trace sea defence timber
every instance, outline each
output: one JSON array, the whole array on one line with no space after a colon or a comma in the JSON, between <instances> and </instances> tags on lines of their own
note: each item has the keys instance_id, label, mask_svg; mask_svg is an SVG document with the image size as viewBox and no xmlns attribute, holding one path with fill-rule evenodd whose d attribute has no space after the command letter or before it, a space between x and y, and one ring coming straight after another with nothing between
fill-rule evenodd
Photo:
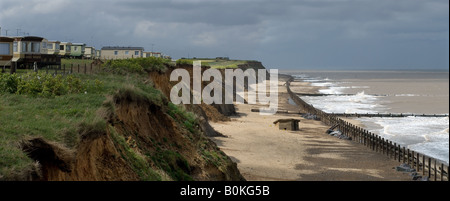
<instances>
[{"instance_id":1,"label":"sea defence timber","mask_svg":"<svg viewBox=\"0 0 450 201\"><path fill-rule=\"evenodd\" d=\"M367 114L359 113L330 113L335 116L346 117L383 117L407 117L411 116L416 117L447 117L450 115L446 114L435 114L431 115L425 114L402 114L404 113L399 114L395 114L391 113L387 114L383 114L377 113L378 114L365 113Z\"/></svg>"},{"instance_id":2,"label":"sea defence timber","mask_svg":"<svg viewBox=\"0 0 450 201\"><path fill-rule=\"evenodd\" d=\"M295 93L291 91L289 83L293 81L293 77L286 82L287 90L292 100L299 106L303 113L308 113L316 116L325 124L331 127L330 129L337 129L342 132L342 134L353 141L364 145L370 149L379 153L384 154L388 157L408 165L420 173L429 180L438 181L449 181L449 166L442 161L426 155L424 154L418 153L396 143L383 138L360 127L354 125L338 117L346 116L343 114L338 114L326 113L321 110L314 107L303 100ZM349 117L356 114L345 114ZM405 117L404 113L397 117ZM375 113L370 115L374 117Z\"/></svg>"},{"instance_id":3,"label":"sea defence timber","mask_svg":"<svg viewBox=\"0 0 450 201\"><path fill-rule=\"evenodd\" d=\"M353 96L356 94L318 94L302 93L296 93L297 95L302 96ZM377 94L370 94L368 95L377 96L387 96L389 95Z\"/></svg>"},{"instance_id":4,"label":"sea defence timber","mask_svg":"<svg viewBox=\"0 0 450 201\"><path fill-rule=\"evenodd\" d=\"M336 116L341 117L358 117L356 118L365 117L379 117L383 118L394 117L449 117L449 115L447 114L431 114L433 115L427 114L412 114L404 113L406 114L400 113L401 114L391 113L376 113L378 114L370 113L327 113L327 114ZM293 114L298 114L303 115L308 113L304 113L297 111L279 110L275 113L280 114L280 113ZM258 109L251 109L251 112L260 112L260 110Z\"/></svg>"}]
</instances>

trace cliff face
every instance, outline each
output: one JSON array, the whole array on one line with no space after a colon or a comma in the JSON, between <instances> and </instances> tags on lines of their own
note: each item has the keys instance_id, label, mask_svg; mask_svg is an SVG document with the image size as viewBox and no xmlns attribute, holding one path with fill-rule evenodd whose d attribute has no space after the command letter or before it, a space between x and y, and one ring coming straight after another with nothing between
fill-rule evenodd
<instances>
[{"instance_id":1,"label":"cliff face","mask_svg":"<svg viewBox=\"0 0 450 201\"><path fill-rule=\"evenodd\" d=\"M171 104L168 98L173 85L178 82L170 82L170 74L175 68L168 66L168 70L164 72L149 72L149 84L160 91L155 98L132 87L120 89L117 93L107 99L97 113L102 119L92 123L80 125L78 129L79 137L78 144L72 148L40 138L26 139L21 144L21 148L31 158L37 161L34 171L28 173L20 180L55 180L59 181L72 180L76 181L83 180L194 180L244 180L235 163L216 146L208 137L221 135L210 126L209 121L226 121L230 118L226 116L237 114L233 104L189 104L182 106ZM258 69L264 69L260 62L251 62L240 67L243 71L249 68ZM176 66L185 69L192 75L193 71L192 65ZM202 82L202 87L206 86L210 82ZM220 69L223 76L225 71Z\"/></svg>"},{"instance_id":2,"label":"cliff face","mask_svg":"<svg viewBox=\"0 0 450 201\"><path fill-rule=\"evenodd\" d=\"M150 72L149 77L155 88L161 91L161 98L153 100L144 94L132 88L122 89L106 100L98 112L104 120L80 126L79 131L79 141L77 145L70 149L61 144L50 142L40 138L26 139L21 144L22 149L31 158L37 161L35 171L27 174L23 180L52 180L63 181L96 180L206 180L210 181L235 180L244 180L235 163L216 146L216 144L207 137L221 135L212 128L207 122L229 120L224 114L231 114L235 113L233 105L219 105L213 106L204 104L179 106L174 105L169 102L170 91L172 84L169 80L171 69L165 72ZM193 68L186 67L187 71Z\"/></svg>"},{"instance_id":3,"label":"cliff face","mask_svg":"<svg viewBox=\"0 0 450 201\"><path fill-rule=\"evenodd\" d=\"M223 100L222 104L213 104L209 105L202 102L201 104L189 104L185 105L188 110L192 111L198 115L206 120L211 121L224 121L229 120L228 116L237 114L235 108L233 104L225 104ZM170 75L175 68L170 68L163 74L156 72L151 72L150 76L156 88L160 90L164 93L166 97L170 97L170 92L173 85L178 82L170 82ZM191 76L191 81L190 79L191 87L192 90L193 88L192 84L193 82L192 74L193 75L193 65L178 65L176 68L184 69L188 71ZM211 82L202 81L202 88ZM202 68L202 74L204 71L208 68ZM221 72L224 77L224 71L222 68ZM224 87L222 91L225 91ZM192 98L192 92L191 95Z\"/></svg>"},{"instance_id":4,"label":"cliff face","mask_svg":"<svg viewBox=\"0 0 450 201\"><path fill-rule=\"evenodd\" d=\"M51 180L62 181L69 180L73 181L86 180L204 180L212 181L233 180L244 180L240 174L236 164L227 156L206 136L201 127L201 123L180 107L170 105L166 99L162 99L162 103L156 102L136 93L129 89L119 91L113 98L106 101L101 111L106 121L85 125L81 125L79 130L80 140L77 146L73 149L67 148L60 144L52 143L40 138L29 139L22 142L22 149L33 159L39 162L39 167L28 180Z\"/></svg>"}]
</instances>

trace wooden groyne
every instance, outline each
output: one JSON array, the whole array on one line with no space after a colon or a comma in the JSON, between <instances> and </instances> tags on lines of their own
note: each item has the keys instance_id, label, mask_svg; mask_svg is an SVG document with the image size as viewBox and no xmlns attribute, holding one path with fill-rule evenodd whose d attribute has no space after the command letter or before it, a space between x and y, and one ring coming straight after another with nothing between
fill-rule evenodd
<instances>
[{"instance_id":1,"label":"wooden groyne","mask_svg":"<svg viewBox=\"0 0 450 201\"><path fill-rule=\"evenodd\" d=\"M292 78L286 82L287 90L292 100L305 112L319 117L322 122L331 127L334 127L342 132L342 134L346 136L353 141L364 145L372 150L385 155L390 158L409 165L424 176L428 177L430 181L449 181L449 166L442 161L426 155L424 154L418 153L396 143L383 138L360 127L354 125L340 118L339 115L335 114L326 113L319 109L315 108L310 104L307 103L290 90L290 82L294 79Z\"/></svg>"},{"instance_id":2,"label":"wooden groyne","mask_svg":"<svg viewBox=\"0 0 450 201\"><path fill-rule=\"evenodd\" d=\"M416 117L447 117L450 115L446 114L433 114L431 115L427 114L402 114L404 113L396 114L391 113L387 114L383 114L377 113L378 114L369 113L363 114L365 113L330 113L333 115L341 117L382 117L380 118L387 117L411 117L409 116Z\"/></svg>"},{"instance_id":3,"label":"wooden groyne","mask_svg":"<svg viewBox=\"0 0 450 201\"><path fill-rule=\"evenodd\" d=\"M303 93L296 93L297 95L302 96L354 96L357 94L319 94ZM389 95L379 94L368 94L366 95L377 96L387 96Z\"/></svg>"}]
</instances>

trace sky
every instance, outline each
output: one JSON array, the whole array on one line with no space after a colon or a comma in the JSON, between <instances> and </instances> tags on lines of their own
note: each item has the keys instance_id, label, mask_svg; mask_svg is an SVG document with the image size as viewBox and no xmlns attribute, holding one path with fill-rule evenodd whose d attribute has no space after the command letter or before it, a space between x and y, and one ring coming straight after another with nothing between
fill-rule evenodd
<instances>
[{"instance_id":1,"label":"sky","mask_svg":"<svg viewBox=\"0 0 450 201\"><path fill-rule=\"evenodd\" d=\"M380 69L439 69L449 71L449 0L276 0L111 0L0 0L0 24L2 37L8 32L8 36L23 35L32 35L54 40L85 43L98 49L104 46L133 46L144 47L146 51L157 51L177 59L183 57L229 57L233 59L256 60L261 61L266 68L281 69L373 70Z\"/></svg>"}]
</instances>

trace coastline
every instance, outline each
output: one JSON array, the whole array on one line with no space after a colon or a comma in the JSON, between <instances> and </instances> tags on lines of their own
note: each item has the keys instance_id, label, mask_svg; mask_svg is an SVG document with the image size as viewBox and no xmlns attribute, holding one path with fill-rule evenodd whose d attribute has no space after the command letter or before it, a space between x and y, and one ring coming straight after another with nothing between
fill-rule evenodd
<instances>
[{"instance_id":1,"label":"coastline","mask_svg":"<svg viewBox=\"0 0 450 201\"><path fill-rule=\"evenodd\" d=\"M411 181L410 175L399 172L396 172L393 168L401 164L381 154L372 151L363 145L347 140L342 140L324 133L330 128L322 122L303 118L295 114L277 114L269 116L262 116L250 110L259 107L259 105L236 105L238 116L231 117L231 121L211 123L212 127L228 137L212 137L217 146L236 162L241 173L247 180L254 181L266 180L281 181L291 180L304 181ZM299 111L299 107L289 103L290 97L284 84L291 76L279 75L279 110ZM291 131L279 130L272 122L283 118L294 118L300 120L299 131ZM305 82L292 82L290 88L297 93L316 93L318 89Z\"/></svg>"}]
</instances>

